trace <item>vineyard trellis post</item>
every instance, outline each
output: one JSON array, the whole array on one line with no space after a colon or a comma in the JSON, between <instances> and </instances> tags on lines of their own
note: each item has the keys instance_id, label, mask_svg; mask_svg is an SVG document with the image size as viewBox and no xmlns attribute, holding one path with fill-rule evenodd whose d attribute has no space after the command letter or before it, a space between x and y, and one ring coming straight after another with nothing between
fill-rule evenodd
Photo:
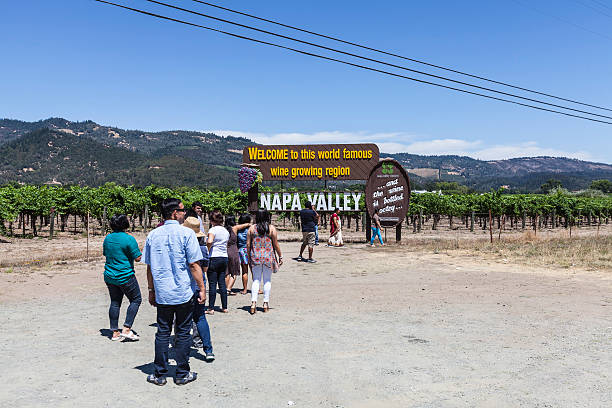
<instances>
[{"instance_id":1,"label":"vineyard trellis post","mask_svg":"<svg viewBox=\"0 0 612 408\"><path fill-rule=\"evenodd\" d=\"M49 239L53 239L54 230L55 216L55 208L52 207L50 211L50 228Z\"/></svg>"},{"instance_id":2,"label":"vineyard trellis post","mask_svg":"<svg viewBox=\"0 0 612 408\"><path fill-rule=\"evenodd\" d=\"M489 210L489 226L490 238L490 242L493 243L492 223L492 213L490 208Z\"/></svg>"},{"instance_id":3,"label":"vineyard trellis post","mask_svg":"<svg viewBox=\"0 0 612 408\"><path fill-rule=\"evenodd\" d=\"M473 232L474 232L474 223L475 211L473 210L471 211L470 222L470 231Z\"/></svg>"},{"instance_id":4,"label":"vineyard trellis post","mask_svg":"<svg viewBox=\"0 0 612 408\"><path fill-rule=\"evenodd\" d=\"M148 229L149 213L149 208L148 204L146 204L144 210L144 233L146 234Z\"/></svg>"},{"instance_id":5,"label":"vineyard trellis post","mask_svg":"<svg viewBox=\"0 0 612 408\"><path fill-rule=\"evenodd\" d=\"M87 233L86 248L86 262L89 262L89 210L87 211L86 220L86 229Z\"/></svg>"}]
</instances>

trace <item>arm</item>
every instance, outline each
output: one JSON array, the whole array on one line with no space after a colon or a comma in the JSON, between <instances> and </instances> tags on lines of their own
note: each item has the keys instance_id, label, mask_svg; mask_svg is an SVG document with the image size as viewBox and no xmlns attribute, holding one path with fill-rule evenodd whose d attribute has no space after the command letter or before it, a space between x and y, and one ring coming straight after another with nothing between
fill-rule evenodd
<instances>
[{"instance_id":1,"label":"arm","mask_svg":"<svg viewBox=\"0 0 612 408\"><path fill-rule=\"evenodd\" d=\"M272 240L273 247L275 251L275 252L278 256L278 262L279 266L283 264L283 260L282 255L279 244L277 238L277 232L275 227L274 226L270 226L271 230L270 232L270 236Z\"/></svg>"},{"instance_id":2,"label":"arm","mask_svg":"<svg viewBox=\"0 0 612 408\"><path fill-rule=\"evenodd\" d=\"M202 270L199 264L199 261L195 261L197 262L190 263L189 266L191 273L199 288L200 288L198 302L199 304L203 304L206 299L206 293Z\"/></svg>"},{"instance_id":3,"label":"arm","mask_svg":"<svg viewBox=\"0 0 612 408\"><path fill-rule=\"evenodd\" d=\"M235 234L237 234L239 230L240 231L246 228L248 228L252 225L249 223L243 223L245 224L240 224L233 227L232 228Z\"/></svg>"},{"instance_id":4,"label":"arm","mask_svg":"<svg viewBox=\"0 0 612 408\"><path fill-rule=\"evenodd\" d=\"M152 306L156 306L156 301L154 287L154 283L150 265L147 265L147 276L148 286L149 298L149 302Z\"/></svg>"},{"instance_id":5,"label":"arm","mask_svg":"<svg viewBox=\"0 0 612 408\"><path fill-rule=\"evenodd\" d=\"M247 256L249 264L251 263L251 257L252 239L252 229L249 229L247 235Z\"/></svg>"},{"instance_id":6,"label":"arm","mask_svg":"<svg viewBox=\"0 0 612 408\"><path fill-rule=\"evenodd\" d=\"M319 225L320 217L320 216L317 212L313 210L315 213L315 217L316 225Z\"/></svg>"},{"instance_id":7,"label":"arm","mask_svg":"<svg viewBox=\"0 0 612 408\"><path fill-rule=\"evenodd\" d=\"M209 232L206 244L208 250L210 255L212 245L213 247L214 237L215 237L214 234Z\"/></svg>"}]
</instances>

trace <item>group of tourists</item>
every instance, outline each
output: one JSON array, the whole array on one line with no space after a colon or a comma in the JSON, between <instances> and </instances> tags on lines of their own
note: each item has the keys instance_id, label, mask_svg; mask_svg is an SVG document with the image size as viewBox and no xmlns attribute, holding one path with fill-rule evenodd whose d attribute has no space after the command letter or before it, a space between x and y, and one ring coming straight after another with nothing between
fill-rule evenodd
<instances>
[{"instance_id":1,"label":"group of tourists","mask_svg":"<svg viewBox=\"0 0 612 408\"><path fill-rule=\"evenodd\" d=\"M162 222L148 234L142 253L134 237L125 232L130 226L127 215L116 215L109 221L112 231L104 240L103 253L106 258L104 277L110 297L109 317L113 341L123 340L136 341L140 338L131 328L142 301L142 297L134 269L134 262L143 262L147 267L148 302L157 309L157 332L155 338L154 373L147 376L147 381L156 385L165 385L168 372L168 351L172 329L175 334L174 350L177 365L175 383L181 385L196 380L197 374L189 370L189 351L192 346L202 349L207 362L215 360L206 314L228 313L228 296L236 296L233 287L239 277L242 282L241 294L246 295L249 269L252 275L250 315L256 314L258 295L263 294L262 311L269 312L269 306L272 274L284 263L278 240L278 230L272 225L270 213L265 210L256 211L254 223L250 214L242 214L237 221L233 216L224 216L218 209L208 214L210 229L205 233L201 203L196 202L187 210L179 199L168 198L161 203ZM299 255L296 260L314 264L313 249L317 242L319 215L308 201L300 214L303 237ZM331 229L328 245L335 247L343 246L340 212L337 208L330 218ZM118 325L120 307L124 296L130 301L122 328ZM375 213L373 229L381 227ZM221 299L220 309L216 309L217 291ZM308 259L302 256L308 246Z\"/></svg>"},{"instance_id":2,"label":"group of tourists","mask_svg":"<svg viewBox=\"0 0 612 408\"><path fill-rule=\"evenodd\" d=\"M110 223L113 232L106 237L103 244L103 253L106 258L104 277L110 296L109 318L112 332L111 340L140 340L132 326L142 300L139 286L135 276L134 263L142 260L147 266L148 300L157 310L157 332L155 338L154 373L147 377L148 382L158 385L165 385L168 371L168 352L171 333L174 328L175 338L174 347L177 365L175 383L181 385L196 380L197 374L189 370L189 350L193 346L203 349L205 360L210 362L215 359L206 314L214 314L218 287L221 300L220 312L228 313L227 300L238 277L242 275L242 294L247 294L249 267L252 273L250 314L256 314L258 295L263 293L263 311L268 313L272 275L283 262L276 229L271 223L270 213L265 210L257 211L254 225L249 214L241 215L238 225L233 217L225 217L218 209L209 214L210 228L205 234L201 203L194 203L189 211L179 199L165 199L161 205L162 222L148 234L142 254L134 237L125 232L130 225L126 215L113 216ZM119 311L124 295L130 302L123 328L118 327ZM204 306L208 295L208 307Z\"/></svg>"}]
</instances>

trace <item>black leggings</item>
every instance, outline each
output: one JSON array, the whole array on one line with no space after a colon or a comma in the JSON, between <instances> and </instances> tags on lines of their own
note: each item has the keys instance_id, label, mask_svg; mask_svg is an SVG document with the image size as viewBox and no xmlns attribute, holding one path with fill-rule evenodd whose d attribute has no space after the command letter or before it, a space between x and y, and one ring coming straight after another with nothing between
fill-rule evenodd
<instances>
[{"instance_id":1,"label":"black leggings","mask_svg":"<svg viewBox=\"0 0 612 408\"><path fill-rule=\"evenodd\" d=\"M228 257L212 257L209 262L209 266L207 271L207 275L209 290L209 309L213 309L215 305L216 295L216 289L218 284L221 297L222 309L227 309L227 292L225 279L228 261Z\"/></svg>"}]
</instances>

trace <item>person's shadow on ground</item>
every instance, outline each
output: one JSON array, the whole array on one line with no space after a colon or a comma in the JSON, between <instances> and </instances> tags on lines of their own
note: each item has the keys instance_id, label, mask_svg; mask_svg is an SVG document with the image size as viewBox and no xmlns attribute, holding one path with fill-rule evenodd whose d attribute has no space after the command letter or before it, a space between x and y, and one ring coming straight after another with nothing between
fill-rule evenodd
<instances>
[{"instance_id":1,"label":"person's shadow on ground","mask_svg":"<svg viewBox=\"0 0 612 408\"><path fill-rule=\"evenodd\" d=\"M101 336L106 337L109 339L112 339L113 331L109 329L100 329L99 331Z\"/></svg>"}]
</instances>

